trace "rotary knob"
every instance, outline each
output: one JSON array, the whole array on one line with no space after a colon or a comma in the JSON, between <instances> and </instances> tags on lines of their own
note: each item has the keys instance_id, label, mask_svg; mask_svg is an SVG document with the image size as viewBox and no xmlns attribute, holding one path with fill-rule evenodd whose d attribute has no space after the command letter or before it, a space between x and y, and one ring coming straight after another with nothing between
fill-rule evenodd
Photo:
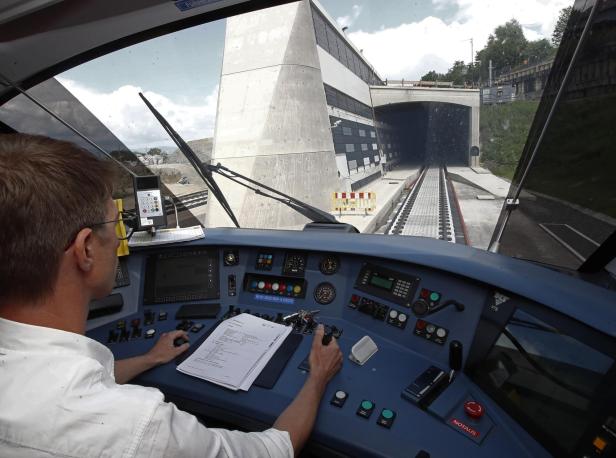
<instances>
[{"instance_id":1,"label":"rotary knob","mask_svg":"<svg viewBox=\"0 0 616 458\"><path fill-rule=\"evenodd\" d=\"M413 311L416 316L421 316L425 315L428 311L429 307L428 303L423 299L419 299L413 303L412 308Z\"/></svg>"}]
</instances>

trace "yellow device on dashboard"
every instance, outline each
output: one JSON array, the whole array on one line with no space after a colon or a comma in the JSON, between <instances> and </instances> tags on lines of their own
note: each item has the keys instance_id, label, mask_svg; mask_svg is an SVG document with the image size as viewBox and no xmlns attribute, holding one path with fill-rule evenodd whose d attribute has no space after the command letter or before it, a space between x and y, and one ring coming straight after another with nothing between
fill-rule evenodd
<instances>
[{"instance_id":1,"label":"yellow device on dashboard","mask_svg":"<svg viewBox=\"0 0 616 458\"><path fill-rule=\"evenodd\" d=\"M117 249L117 256L119 257L128 255L129 253L128 240L120 240L120 243ZM122 220L122 217L120 213L120 220L116 223L115 230L118 238L122 238L126 237L126 228ZM123 212L123 203L122 199L115 199L114 202L119 212Z\"/></svg>"}]
</instances>

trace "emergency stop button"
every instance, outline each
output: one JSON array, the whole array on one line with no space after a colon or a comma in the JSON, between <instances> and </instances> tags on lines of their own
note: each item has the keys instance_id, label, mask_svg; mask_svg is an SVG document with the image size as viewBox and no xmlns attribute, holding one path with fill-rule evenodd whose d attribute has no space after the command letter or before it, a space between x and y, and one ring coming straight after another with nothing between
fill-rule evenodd
<instances>
[{"instance_id":1,"label":"emergency stop button","mask_svg":"<svg viewBox=\"0 0 616 458\"><path fill-rule=\"evenodd\" d=\"M467 401L464 405L464 409L467 415L474 419L478 420L482 417L484 413L484 409L482 405L475 401Z\"/></svg>"}]
</instances>

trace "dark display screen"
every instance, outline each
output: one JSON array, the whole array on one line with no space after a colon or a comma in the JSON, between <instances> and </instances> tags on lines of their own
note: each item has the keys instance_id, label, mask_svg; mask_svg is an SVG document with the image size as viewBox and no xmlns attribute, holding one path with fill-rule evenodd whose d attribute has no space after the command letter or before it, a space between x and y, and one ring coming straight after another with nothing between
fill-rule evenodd
<instances>
[{"instance_id":1,"label":"dark display screen","mask_svg":"<svg viewBox=\"0 0 616 458\"><path fill-rule=\"evenodd\" d=\"M386 278L373 275L369 280L371 285L388 290L389 292L393 288L394 280L393 278Z\"/></svg>"},{"instance_id":2,"label":"dark display screen","mask_svg":"<svg viewBox=\"0 0 616 458\"><path fill-rule=\"evenodd\" d=\"M217 250L197 249L179 250L149 257L147 262L144 298L144 303L165 303L183 300L211 299L219 298L218 254Z\"/></svg>"},{"instance_id":3,"label":"dark display screen","mask_svg":"<svg viewBox=\"0 0 616 458\"><path fill-rule=\"evenodd\" d=\"M172 294L178 291L189 294L193 294L203 292L207 289L208 279L208 271L207 254L199 256L192 256L188 258L176 258L162 259L158 260L155 279L156 289L157 295L163 295Z\"/></svg>"}]
</instances>

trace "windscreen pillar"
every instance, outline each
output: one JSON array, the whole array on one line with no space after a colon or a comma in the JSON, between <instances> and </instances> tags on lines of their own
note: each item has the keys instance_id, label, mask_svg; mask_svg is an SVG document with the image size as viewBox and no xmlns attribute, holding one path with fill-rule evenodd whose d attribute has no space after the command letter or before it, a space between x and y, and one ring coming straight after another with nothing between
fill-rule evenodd
<instances>
[{"instance_id":1,"label":"windscreen pillar","mask_svg":"<svg viewBox=\"0 0 616 458\"><path fill-rule=\"evenodd\" d=\"M215 130L212 164L218 163L298 199L327 211L331 205L331 196L338 186L338 176L335 156L309 1L297 2L229 18L227 24ZM215 177L242 227L301 228L308 220L285 205L260 196L220 176ZM210 192L205 226L230 226L231 222Z\"/></svg>"}]
</instances>

